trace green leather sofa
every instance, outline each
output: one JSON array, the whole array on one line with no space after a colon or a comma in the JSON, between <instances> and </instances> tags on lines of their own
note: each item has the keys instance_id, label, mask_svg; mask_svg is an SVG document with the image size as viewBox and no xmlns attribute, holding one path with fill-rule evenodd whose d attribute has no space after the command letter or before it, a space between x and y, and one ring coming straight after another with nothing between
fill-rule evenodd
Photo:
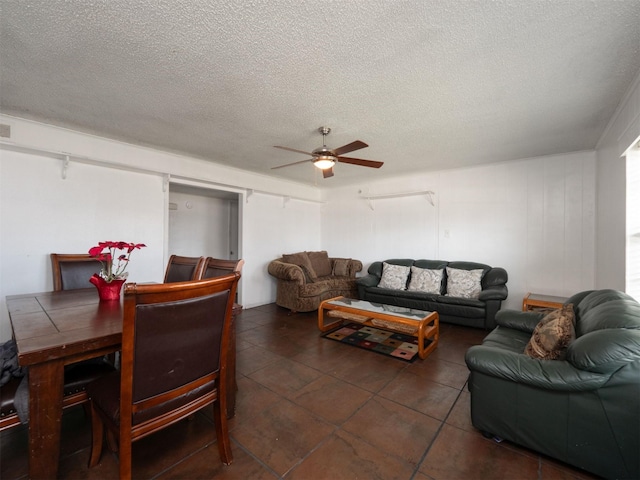
<instances>
[{"instance_id":1,"label":"green leather sofa","mask_svg":"<svg viewBox=\"0 0 640 480\"><path fill-rule=\"evenodd\" d=\"M597 290L578 293L567 300L574 307L576 338L569 346L564 360L540 360L531 358L523 353L535 327L544 314L503 309L496 317L497 326L480 345L472 347L466 352L466 362L471 373L468 384L471 395L471 415L473 425L487 435L502 438L606 478L640 479L640 304L627 294L613 290Z\"/></svg>"},{"instance_id":2,"label":"green leather sofa","mask_svg":"<svg viewBox=\"0 0 640 480\"><path fill-rule=\"evenodd\" d=\"M440 323L450 323L481 328L489 330L495 327L495 315L500 310L502 301L506 300L508 293L507 285L508 275L505 269L480 263L464 261L453 261L418 259L391 259L373 262L369 267L367 275L360 277L356 280L359 299L371 302L429 311L438 311ZM413 266L424 269L444 270L443 278L439 294L416 291L410 291L405 288L397 290L379 287L383 272L383 263L408 267ZM446 268L449 267L464 270L483 270L481 284L482 290L477 298L464 298L448 295Z\"/></svg>"}]
</instances>

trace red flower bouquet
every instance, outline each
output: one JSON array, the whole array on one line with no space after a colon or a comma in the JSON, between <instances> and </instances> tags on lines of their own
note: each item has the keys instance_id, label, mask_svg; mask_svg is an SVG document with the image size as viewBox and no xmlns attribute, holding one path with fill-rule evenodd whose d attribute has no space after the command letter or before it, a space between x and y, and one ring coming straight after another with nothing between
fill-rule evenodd
<instances>
[{"instance_id":1,"label":"red flower bouquet","mask_svg":"<svg viewBox=\"0 0 640 480\"><path fill-rule=\"evenodd\" d=\"M115 280L123 280L127 278L128 274L126 268L129 262L131 253L135 250L147 246L144 244L138 244L119 241L107 241L101 242L96 246L91 248L88 253L101 262L102 266L100 277L109 283ZM119 255L115 252L118 250L125 252Z\"/></svg>"}]
</instances>

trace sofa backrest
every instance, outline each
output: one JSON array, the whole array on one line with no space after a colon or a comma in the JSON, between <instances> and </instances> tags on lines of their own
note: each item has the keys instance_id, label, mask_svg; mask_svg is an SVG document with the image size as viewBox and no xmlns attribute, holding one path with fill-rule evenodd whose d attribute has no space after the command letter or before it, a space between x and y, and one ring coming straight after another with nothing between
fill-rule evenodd
<instances>
[{"instance_id":1,"label":"sofa backrest","mask_svg":"<svg viewBox=\"0 0 640 480\"><path fill-rule=\"evenodd\" d=\"M368 273L376 276L380 279L382 277L383 263L382 261L376 261L371 264L368 269ZM413 259L390 259L383 262L395 265L411 266L415 263Z\"/></svg>"},{"instance_id":2,"label":"sofa backrest","mask_svg":"<svg viewBox=\"0 0 640 480\"><path fill-rule=\"evenodd\" d=\"M634 310L640 308L640 305L632 297L625 293L620 291L609 289L592 291L585 296L576 304L574 304L574 311L576 319L576 336L578 337L598 330L614 328L623 328L640 329L640 316L634 315Z\"/></svg>"},{"instance_id":3,"label":"sofa backrest","mask_svg":"<svg viewBox=\"0 0 640 480\"><path fill-rule=\"evenodd\" d=\"M585 295L577 294L571 297L567 302L577 301L574 305L576 324L576 340L570 344L567 353L567 360L577 368L600 373L613 373L631 362L640 362L640 304L624 292L606 289L604 290L588 291Z\"/></svg>"},{"instance_id":4,"label":"sofa backrest","mask_svg":"<svg viewBox=\"0 0 640 480\"><path fill-rule=\"evenodd\" d=\"M449 264L449 262L440 260L430 260L420 259L414 261L413 265L419 268L426 269L445 269Z\"/></svg>"}]
</instances>

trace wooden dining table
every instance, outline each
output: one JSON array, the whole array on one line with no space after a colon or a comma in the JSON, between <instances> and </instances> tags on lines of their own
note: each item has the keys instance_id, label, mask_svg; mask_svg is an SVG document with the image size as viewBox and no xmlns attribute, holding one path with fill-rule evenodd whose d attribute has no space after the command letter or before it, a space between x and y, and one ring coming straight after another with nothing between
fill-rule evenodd
<instances>
[{"instance_id":1,"label":"wooden dining table","mask_svg":"<svg viewBox=\"0 0 640 480\"><path fill-rule=\"evenodd\" d=\"M123 314L122 301L100 302L96 288L47 292L7 296L6 301L18 354L19 365L28 367L29 385L29 477L35 479L52 479L57 477L61 431L62 403L65 365L119 351L121 347L122 323ZM235 395L237 388L235 378L235 325L231 325L233 337L231 344L228 374L227 416L232 417L235 412ZM237 304L234 308L233 324L241 307Z\"/></svg>"}]
</instances>

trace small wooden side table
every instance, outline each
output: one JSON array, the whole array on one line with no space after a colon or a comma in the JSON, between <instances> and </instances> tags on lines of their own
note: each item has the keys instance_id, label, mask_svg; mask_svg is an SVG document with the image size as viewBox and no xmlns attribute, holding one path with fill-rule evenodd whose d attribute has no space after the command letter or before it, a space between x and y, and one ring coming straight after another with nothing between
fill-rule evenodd
<instances>
[{"instance_id":1,"label":"small wooden side table","mask_svg":"<svg viewBox=\"0 0 640 480\"><path fill-rule=\"evenodd\" d=\"M556 296L533 293L528 293L524 296L522 311L531 311L547 309L556 309L561 308L567 299L567 297Z\"/></svg>"}]
</instances>

